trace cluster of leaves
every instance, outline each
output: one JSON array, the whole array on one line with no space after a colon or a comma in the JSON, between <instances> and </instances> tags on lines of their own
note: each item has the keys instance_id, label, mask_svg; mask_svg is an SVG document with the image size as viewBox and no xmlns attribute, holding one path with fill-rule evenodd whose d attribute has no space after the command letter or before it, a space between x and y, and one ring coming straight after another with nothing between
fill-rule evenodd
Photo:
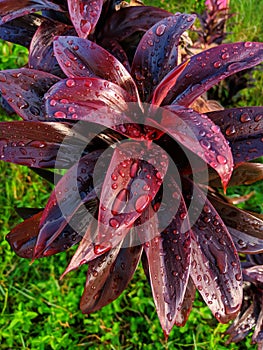
<instances>
[{"instance_id":1,"label":"cluster of leaves","mask_svg":"<svg viewBox=\"0 0 263 350\"><path fill-rule=\"evenodd\" d=\"M24 121L1 122L0 141L0 155L2 160L28 166L53 183L55 176L57 183L44 209L20 208L19 212L25 221L14 228L7 238L15 252L22 257L35 259L56 254L78 243L78 248L64 274L88 263L87 279L80 306L84 313L90 313L103 307L119 296L130 281L141 258L151 287L156 308L164 332L167 336L174 325L184 325L191 310L197 288L218 321L225 323L239 315L235 322L234 332L247 334L240 325L244 320L242 267L238 253L255 254L263 252L262 217L239 209L226 202L216 189L222 185L249 183L262 179L262 165L247 162L262 155L262 124L263 107L234 108L226 110L206 110L206 114L190 108L206 91L223 79L245 69L253 67L263 61L263 44L258 42L223 44L199 53L178 65L178 48L181 36L194 22L196 16L180 13L174 14L152 7L136 6L119 8L119 1L24 1L18 4L4 0L0 2L0 37L30 47L28 68L1 71L0 76L0 87L3 99ZM261 343L261 313L252 310L255 320L250 329L259 321L254 340ZM208 165L210 173L209 187L202 182ZM62 178L52 169L69 169ZM179 169L178 176L174 175L173 164ZM231 339L235 341L243 338L233 335ZM172 203L179 209L174 214ZM250 274L244 269L244 277ZM100 171L95 170L99 163Z\"/></svg>"}]
</instances>

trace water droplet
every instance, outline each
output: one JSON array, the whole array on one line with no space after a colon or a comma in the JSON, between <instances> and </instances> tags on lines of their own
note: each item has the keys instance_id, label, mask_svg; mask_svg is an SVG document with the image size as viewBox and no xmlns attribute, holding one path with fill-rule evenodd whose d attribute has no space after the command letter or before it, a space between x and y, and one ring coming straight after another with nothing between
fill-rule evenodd
<instances>
[{"instance_id":1,"label":"water droplet","mask_svg":"<svg viewBox=\"0 0 263 350\"><path fill-rule=\"evenodd\" d=\"M242 115L241 113L240 120L243 124L244 123L252 120L251 119L251 118L248 113L243 113Z\"/></svg>"},{"instance_id":2,"label":"water droplet","mask_svg":"<svg viewBox=\"0 0 263 350\"><path fill-rule=\"evenodd\" d=\"M66 118L66 114L65 113L61 111L58 111L54 113L54 117L57 118Z\"/></svg>"},{"instance_id":3,"label":"water droplet","mask_svg":"<svg viewBox=\"0 0 263 350\"><path fill-rule=\"evenodd\" d=\"M215 133L219 133L221 130L219 126L215 125L214 124L211 128L211 130Z\"/></svg>"},{"instance_id":4,"label":"water droplet","mask_svg":"<svg viewBox=\"0 0 263 350\"><path fill-rule=\"evenodd\" d=\"M118 228L120 225L119 221L117 219L113 218L112 217L109 221L109 225L114 228Z\"/></svg>"},{"instance_id":5,"label":"water droplet","mask_svg":"<svg viewBox=\"0 0 263 350\"><path fill-rule=\"evenodd\" d=\"M52 107L56 106L57 102L55 99L51 99L50 102L50 106L52 106Z\"/></svg>"},{"instance_id":6,"label":"water droplet","mask_svg":"<svg viewBox=\"0 0 263 350\"><path fill-rule=\"evenodd\" d=\"M232 135L236 133L236 130L234 125L232 125L228 127L227 128L225 132L227 136L228 136Z\"/></svg>"},{"instance_id":7,"label":"water droplet","mask_svg":"<svg viewBox=\"0 0 263 350\"><path fill-rule=\"evenodd\" d=\"M161 36L163 35L166 29L166 25L162 24L160 25L156 28L156 35Z\"/></svg>"},{"instance_id":8,"label":"water droplet","mask_svg":"<svg viewBox=\"0 0 263 350\"><path fill-rule=\"evenodd\" d=\"M30 106L29 111L30 109L31 114L33 114L35 116L39 116L40 114L40 109L38 107L34 106Z\"/></svg>"},{"instance_id":9,"label":"water droplet","mask_svg":"<svg viewBox=\"0 0 263 350\"><path fill-rule=\"evenodd\" d=\"M245 42L244 44L245 48L249 48L253 46L253 43L251 42Z\"/></svg>"},{"instance_id":10,"label":"water droplet","mask_svg":"<svg viewBox=\"0 0 263 350\"><path fill-rule=\"evenodd\" d=\"M167 313L167 315L166 315L169 322L173 321L172 320L172 316L171 313Z\"/></svg>"},{"instance_id":11,"label":"water droplet","mask_svg":"<svg viewBox=\"0 0 263 350\"><path fill-rule=\"evenodd\" d=\"M220 68L222 65L223 64L219 61L215 62L213 66L216 68Z\"/></svg>"},{"instance_id":12,"label":"water droplet","mask_svg":"<svg viewBox=\"0 0 263 350\"><path fill-rule=\"evenodd\" d=\"M137 199L137 200L135 204L135 209L138 213L142 213L151 201L152 200L151 196L147 195L143 195L141 196Z\"/></svg>"},{"instance_id":13,"label":"water droplet","mask_svg":"<svg viewBox=\"0 0 263 350\"><path fill-rule=\"evenodd\" d=\"M211 147L211 143L209 141L205 140L201 140L200 143L200 144L202 147L202 148L206 149L210 149Z\"/></svg>"},{"instance_id":14,"label":"water droplet","mask_svg":"<svg viewBox=\"0 0 263 350\"><path fill-rule=\"evenodd\" d=\"M134 178L135 176L136 178L139 169L139 165L138 161L136 161L132 163L130 170L130 177Z\"/></svg>"},{"instance_id":15,"label":"water droplet","mask_svg":"<svg viewBox=\"0 0 263 350\"><path fill-rule=\"evenodd\" d=\"M69 87L74 87L76 83L75 82L73 79L68 79L66 82L66 86Z\"/></svg>"},{"instance_id":16,"label":"water droplet","mask_svg":"<svg viewBox=\"0 0 263 350\"><path fill-rule=\"evenodd\" d=\"M227 161L226 157L222 155L219 155L215 158L217 158L218 163L222 165L227 163Z\"/></svg>"},{"instance_id":17,"label":"water droplet","mask_svg":"<svg viewBox=\"0 0 263 350\"><path fill-rule=\"evenodd\" d=\"M225 52L227 53L223 53L221 57L224 61L225 60L229 58L229 53Z\"/></svg>"},{"instance_id":18,"label":"water droplet","mask_svg":"<svg viewBox=\"0 0 263 350\"><path fill-rule=\"evenodd\" d=\"M98 244L94 246L94 252L96 255L100 255L105 253L109 251L112 247L111 243L109 242L105 242L102 244Z\"/></svg>"},{"instance_id":19,"label":"water droplet","mask_svg":"<svg viewBox=\"0 0 263 350\"><path fill-rule=\"evenodd\" d=\"M112 205L112 209L111 211L113 215L117 215L121 213L125 207L129 197L129 192L127 189L123 189L121 190L120 190L115 199Z\"/></svg>"},{"instance_id":20,"label":"water droplet","mask_svg":"<svg viewBox=\"0 0 263 350\"><path fill-rule=\"evenodd\" d=\"M258 115L254 117L256 118L254 119L256 123L257 122L260 121L263 117L263 115L261 114Z\"/></svg>"},{"instance_id":21,"label":"water droplet","mask_svg":"<svg viewBox=\"0 0 263 350\"><path fill-rule=\"evenodd\" d=\"M237 273L235 276L235 277L237 281L241 281L242 279L242 274L241 273Z\"/></svg>"}]
</instances>

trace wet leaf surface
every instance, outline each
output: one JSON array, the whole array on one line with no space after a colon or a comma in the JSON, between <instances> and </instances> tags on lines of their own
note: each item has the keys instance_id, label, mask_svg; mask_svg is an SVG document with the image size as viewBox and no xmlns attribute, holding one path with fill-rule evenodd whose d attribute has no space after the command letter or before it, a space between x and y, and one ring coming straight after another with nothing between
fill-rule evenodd
<instances>
[{"instance_id":1,"label":"wet leaf surface","mask_svg":"<svg viewBox=\"0 0 263 350\"><path fill-rule=\"evenodd\" d=\"M59 78L49 73L27 68L22 68L20 69L16 69L1 71L0 74L0 89L3 97L19 116L20 116L25 120L34 121L43 120L45 115L43 99L44 95L52 85L59 81Z\"/></svg>"},{"instance_id":2,"label":"wet leaf surface","mask_svg":"<svg viewBox=\"0 0 263 350\"><path fill-rule=\"evenodd\" d=\"M54 49L56 57L64 73L69 77L91 77L96 76L116 84L123 88L132 96L137 96L138 94L136 86L132 78L126 69L114 56L97 44L89 40L70 36L66 36L64 37L58 37L54 42Z\"/></svg>"},{"instance_id":3,"label":"wet leaf surface","mask_svg":"<svg viewBox=\"0 0 263 350\"><path fill-rule=\"evenodd\" d=\"M142 250L142 246L134 246L136 247L120 248L116 247L105 254L92 261L89 265L86 283L83 295L80 303L80 307L83 313L90 313L100 309L114 300L124 291L134 274L140 259Z\"/></svg>"},{"instance_id":4,"label":"wet leaf surface","mask_svg":"<svg viewBox=\"0 0 263 350\"><path fill-rule=\"evenodd\" d=\"M218 321L222 323L226 323L235 318L241 306L242 300L242 275L239 257L230 235L224 223L212 205L206 198L202 191L199 190L198 196L191 199L191 210L188 211L190 218L194 215L198 217L192 228L192 248L191 277L198 290ZM183 190L188 192L192 185L189 181L184 181ZM205 203L203 207L200 207L200 203ZM195 213L200 213L199 218ZM196 192L198 189L194 185Z\"/></svg>"},{"instance_id":5,"label":"wet leaf surface","mask_svg":"<svg viewBox=\"0 0 263 350\"><path fill-rule=\"evenodd\" d=\"M188 65L178 79L175 85L171 90L164 103L164 105L171 103L177 103L181 105L188 106L198 97L200 96L210 88L215 85L221 80L242 70L250 68L260 63L263 59L263 43L254 42L223 44L200 53L191 57Z\"/></svg>"},{"instance_id":6,"label":"wet leaf surface","mask_svg":"<svg viewBox=\"0 0 263 350\"><path fill-rule=\"evenodd\" d=\"M35 33L33 37L30 45L29 54L28 60L29 68L33 69L37 69L48 72L57 76L64 77L64 75L60 68L60 67L54 54L53 46L54 36L75 34L75 31L72 27L65 24L46 19L39 27Z\"/></svg>"},{"instance_id":7,"label":"wet leaf surface","mask_svg":"<svg viewBox=\"0 0 263 350\"><path fill-rule=\"evenodd\" d=\"M164 110L168 111L164 113L158 128L164 131L167 133L184 146L196 154L214 169L220 176L224 189L230 179L233 168L233 162L231 150L220 130L220 128L211 121L206 115L198 113L190 109L175 105L171 106L166 106ZM148 118L147 122L150 126L152 124L158 127L158 123L154 122Z\"/></svg>"},{"instance_id":8,"label":"wet leaf surface","mask_svg":"<svg viewBox=\"0 0 263 350\"><path fill-rule=\"evenodd\" d=\"M243 107L241 108L237 108L229 109L207 113L207 116L217 124L228 141L232 150L235 164L236 164L255 159L263 155L263 107Z\"/></svg>"},{"instance_id":9,"label":"wet leaf surface","mask_svg":"<svg viewBox=\"0 0 263 350\"><path fill-rule=\"evenodd\" d=\"M71 20L74 26L79 37L85 38L91 33L92 33L99 19L101 12L103 4L103 0L96 0L98 1L90 0L81 0L77 1L73 0L68 0L68 7Z\"/></svg>"},{"instance_id":10,"label":"wet leaf surface","mask_svg":"<svg viewBox=\"0 0 263 350\"><path fill-rule=\"evenodd\" d=\"M44 10L65 11L65 7L58 4L53 1L45 0L21 0L16 2L8 0L1 0L0 7L0 25L4 23L8 22L16 18L36 12Z\"/></svg>"},{"instance_id":11,"label":"wet leaf surface","mask_svg":"<svg viewBox=\"0 0 263 350\"><path fill-rule=\"evenodd\" d=\"M156 85L177 65L178 51L178 47L181 34L191 26L195 19L195 15L190 15L177 13L173 16L168 17L158 22L145 33L138 46L132 64L132 74L137 84L142 101L147 101Z\"/></svg>"}]
</instances>

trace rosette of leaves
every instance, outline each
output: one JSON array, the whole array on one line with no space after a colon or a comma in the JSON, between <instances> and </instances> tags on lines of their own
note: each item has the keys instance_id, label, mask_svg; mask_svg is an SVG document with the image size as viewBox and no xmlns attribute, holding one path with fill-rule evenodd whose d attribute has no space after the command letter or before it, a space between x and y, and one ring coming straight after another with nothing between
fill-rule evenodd
<instances>
[{"instance_id":1,"label":"rosette of leaves","mask_svg":"<svg viewBox=\"0 0 263 350\"><path fill-rule=\"evenodd\" d=\"M248 107L200 114L188 107L202 94L227 76L260 63L263 59L263 43L238 43L221 45L193 56L189 60L177 65L178 47L182 32L191 26L196 17L185 14L177 14L160 20L144 34L137 47L130 69L102 47L86 38L71 36L59 36L54 39L54 54L66 78L62 79L50 73L28 68L2 71L0 77L0 88L4 97L16 112L22 117L23 121L1 122L0 151L2 160L37 168L44 177L53 180L54 173L44 169L61 168L69 170L58 182L45 208L36 211L21 209L21 214L27 218L10 232L7 238L15 252L23 257L36 259L58 253L79 242L78 248L65 272L66 273L88 263L87 279L80 306L84 313L90 313L110 303L126 288L141 258L150 283L158 315L164 332L167 336L174 325L184 325L189 315L197 288L217 319L224 323L236 317L242 304L242 274L238 252L254 253L263 251L263 241L258 233L262 228L262 219L230 206L213 195L207 198L202 190L202 170L208 166L217 173L225 189L231 177L233 167L262 155L262 107ZM190 152L194 159L200 159L200 186L193 182L193 171L185 152ZM175 198L179 210L161 231L163 217L160 208L164 208L167 215L171 212L170 203ZM191 214L199 210L200 202L204 202L198 220L190 227ZM103 152L110 149L99 173L94 172ZM172 162L177 165L180 175L174 176L168 171ZM162 198L163 186L168 183L168 198ZM103 131L96 133L95 125L103 126ZM143 187L137 186L135 192L130 190L140 182L144 183ZM239 244L238 235L242 235L243 245ZM73 230L77 221L79 230ZM158 145L158 153L153 145Z\"/></svg>"}]
</instances>

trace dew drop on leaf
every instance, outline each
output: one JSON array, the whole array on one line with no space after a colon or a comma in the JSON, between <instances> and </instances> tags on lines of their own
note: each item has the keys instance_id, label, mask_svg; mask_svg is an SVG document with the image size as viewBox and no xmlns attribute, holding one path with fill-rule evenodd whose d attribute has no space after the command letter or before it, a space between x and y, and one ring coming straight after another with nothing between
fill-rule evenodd
<instances>
[{"instance_id":1,"label":"dew drop on leaf","mask_svg":"<svg viewBox=\"0 0 263 350\"><path fill-rule=\"evenodd\" d=\"M162 24L160 25L156 28L156 35L161 36L163 35L166 29L166 25Z\"/></svg>"}]
</instances>

